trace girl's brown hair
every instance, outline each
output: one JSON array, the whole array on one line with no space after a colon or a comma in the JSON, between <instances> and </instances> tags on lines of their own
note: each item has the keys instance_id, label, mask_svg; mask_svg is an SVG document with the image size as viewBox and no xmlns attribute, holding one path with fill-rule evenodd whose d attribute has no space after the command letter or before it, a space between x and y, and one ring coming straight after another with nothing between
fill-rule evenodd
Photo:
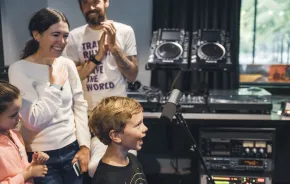
<instances>
[{"instance_id":1,"label":"girl's brown hair","mask_svg":"<svg viewBox=\"0 0 290 184\"><path fill-rule=\"evenodd\" d=\"M19 98L20 94L20 92L18 88L6 81L0 80L0 114L4 112L7 108L8 107L8 103L10 103Z\"/></svg>"}]
</instances>

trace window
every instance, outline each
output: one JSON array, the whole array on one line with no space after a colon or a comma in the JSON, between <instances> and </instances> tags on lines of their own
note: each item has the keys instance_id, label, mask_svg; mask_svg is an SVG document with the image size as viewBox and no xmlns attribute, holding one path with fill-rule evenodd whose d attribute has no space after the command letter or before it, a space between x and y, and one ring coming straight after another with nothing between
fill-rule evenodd
<instances>
[{"instance_id":1,"label":"window","mask_svg":"<svg viewBox=\"0 0 290 184\"><path fill-rule=\"evenodd\" d=\"M240 24L240 49L239 53L240 75L240 80L241 84L246 83L257 84L261 83L265 84L276 85L286 84L290 86L290 10L290 0L242 0Z\"/></svg>"}]
</instances>

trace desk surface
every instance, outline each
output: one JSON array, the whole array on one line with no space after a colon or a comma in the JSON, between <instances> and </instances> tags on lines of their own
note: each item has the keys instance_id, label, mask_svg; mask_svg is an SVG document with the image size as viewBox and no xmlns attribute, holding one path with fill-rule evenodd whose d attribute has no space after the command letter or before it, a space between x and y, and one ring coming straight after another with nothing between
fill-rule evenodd
<instances>
[{"instance_id":1,"label":"desk surface","mask_svg":"<svg viewBox=\"0 0 290 184\"><path fill-rule=\"evenodd\" d=\"M281 116L276 113L273 113L269 115L257 114L226 114L208 113L184 113L182 114L185 119L191 119L210 120L271 120L275 121L279 120L288 121L290 120L290 117L285 116ZM161 114L160 112L144 112L144 118L146 118L159 119Z\"/></svg>"},{"instance_id":2,"label":"desk surface","mask_svg":"<svg viewBox=\"0 0 290 184\"><path fill-rule=\"evenodd\" d=\"M277 114L277 112L280 108L280 104L275 103L274 105L273 103L273 110L271 114L231 114L211 113L184 113L182 114L184 118L190 120L188 119L211 120L261 120L284 121L288 121L290 120L290 116L282 116ZM159 119L161 115L161 112L144 112L144 118L146 118ZM288 99L288 101L290 101L290 97L285 97L275 96L275 100L278 101L282 101L286 99Z\"/></svg>"}]
</instances>

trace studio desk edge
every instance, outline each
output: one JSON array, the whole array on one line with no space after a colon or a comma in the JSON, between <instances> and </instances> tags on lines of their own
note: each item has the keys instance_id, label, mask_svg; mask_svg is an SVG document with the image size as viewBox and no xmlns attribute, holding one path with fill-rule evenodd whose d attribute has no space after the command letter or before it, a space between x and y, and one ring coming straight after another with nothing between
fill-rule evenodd
<instances>
[{"instance_id":1,"label":"studio desk edge","mask_svg":"<svg viewBox=\"0 0 290 184\"><path fill-rule=\"evenodd\" d=\"M236 126L237 125L244 125L242 126L249 125L267 126L284 125L290 125L290 118L289 116L285 116L277 115L279 114L272 112L274 113L268 114L230 114L208 113L184 113L182 114L184 118L187 122L188 124L192 124L215 125L223 124ZM158 121L161 123L159 120L161 115L161 112L144 112L144 117L145 121L151 120L154 121Z\"/></svg>"}]
</instances>

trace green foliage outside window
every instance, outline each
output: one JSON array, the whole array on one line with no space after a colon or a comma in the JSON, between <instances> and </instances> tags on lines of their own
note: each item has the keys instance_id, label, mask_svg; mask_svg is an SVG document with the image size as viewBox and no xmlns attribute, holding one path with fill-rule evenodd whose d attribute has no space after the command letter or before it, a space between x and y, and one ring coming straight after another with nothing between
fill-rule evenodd
<instances>
[{"instance_id":1,"label":"green foliage outside window","mask_svg":"<svg viewBox=\"0 0 290 184\"><path fill-rule=\"evenodd\" d=\"M290 0L257 0L256 13L256 24L254 23L255 7L255 0L242 0L241 16L240 23L240 58L239 60L240 64L290 64L289 50L290 46ZM254 27L256 27L255 49L254 58L253 57L254 31Z\"/></svg>"}]
</instances>

